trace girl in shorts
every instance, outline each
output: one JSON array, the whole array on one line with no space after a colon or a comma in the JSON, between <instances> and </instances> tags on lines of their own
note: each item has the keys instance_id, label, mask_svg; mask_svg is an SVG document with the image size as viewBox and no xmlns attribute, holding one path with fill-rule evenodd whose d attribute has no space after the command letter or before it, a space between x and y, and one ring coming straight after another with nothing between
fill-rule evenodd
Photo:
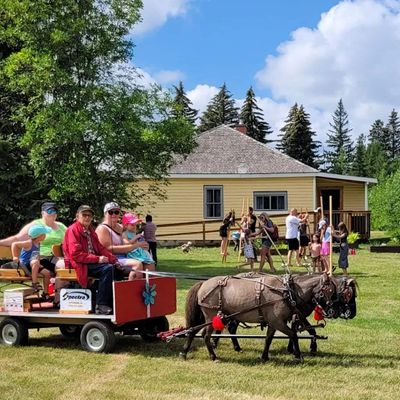
<instances>
[{"instance_id":1,"label":"girl in shorts","mask_svg":"<svg viewBox=\"0 0 400 400\"><path fill-rule=\"evenodd\" d=\"M322 259L321 257L322 265L322 272L328 272L329 270L329 259L330 251L331 231L331 227L325 222L322 227L321 232L321 243L322 241L321 249L321 253Z\"/></svg>"}]
</instances>

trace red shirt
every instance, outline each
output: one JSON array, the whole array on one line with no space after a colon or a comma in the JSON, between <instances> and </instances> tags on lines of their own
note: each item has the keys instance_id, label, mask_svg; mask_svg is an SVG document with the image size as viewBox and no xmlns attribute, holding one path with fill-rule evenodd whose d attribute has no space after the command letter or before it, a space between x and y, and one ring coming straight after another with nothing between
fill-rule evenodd
<instances>
[{"instance_id":1,"label":"red shirt","mask_svg":"<svg viewBox=\"0 0 400 400\"><path fill-rule=\"evenodd\" d=\"M91 225L88 229L90 236L94 253L89 253L89 246L88 239L85 235L84 227L77 221L67 228L64 238L63 245L64 259L66 268L74 268L76 271L78 282L82 287L86 288L88 283L88 264L95 264L99 263L99 256L107 256L110 263L117 263L117 258L101 244L93 227Z\"/></svg>"}]
</instances>

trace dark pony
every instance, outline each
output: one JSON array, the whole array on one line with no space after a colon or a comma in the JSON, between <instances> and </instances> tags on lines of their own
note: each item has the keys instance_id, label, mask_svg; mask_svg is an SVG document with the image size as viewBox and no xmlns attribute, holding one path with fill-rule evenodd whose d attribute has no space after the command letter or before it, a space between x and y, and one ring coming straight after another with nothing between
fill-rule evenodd
<instances>
[{"instance_id":1,"label":"dark pony","mask_svg":"<svg viewBox=\"0 0 400 400\"><path fill-rule=\"evenodd\" d=\"M196 284L189 291L186 302L186 319L187 327L194 327L188 336L181 355L185 358L191 346L195 334L204 328L202 333L211 359L216 361L217 357L211 342L211 335L214 330L212 322L217 315L237 322L262 323L268 326L264 350L261 356L261 361L267 361L270 346L274 335L277 330L288 336L292 342L294 358L298 359L302 358L299 347L296 329L288 327L288 323L294 315L313 308L318 304L325 310L329 309L333 297L336 293L336 286L332 279L325 274L317 275L289 276L282 277L260 274L256 277L234 276L220 276Z\"/></svg>"}]
</instances>

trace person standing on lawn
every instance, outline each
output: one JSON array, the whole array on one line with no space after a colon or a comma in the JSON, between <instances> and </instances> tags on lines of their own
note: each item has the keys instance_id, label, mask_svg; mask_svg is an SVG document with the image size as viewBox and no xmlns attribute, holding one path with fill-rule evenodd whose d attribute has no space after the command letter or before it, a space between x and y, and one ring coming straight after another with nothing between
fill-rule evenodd
<instances>
[{"instance_id":1,"label":"person standing on lawn","mask_svg":"<svg viewBox=\"0 0 400 400\"><path fill-rule=\"evenodd\" d=\"M291 259L294 252L296 258L297 266L301 266L301 261L299 255L299 241L298 237L299 233L299 224L307 220L309 214L305 214L302 218L298 218L298 212L296 208L291 209L289 214L286 218L286 233L285 237L287 241L288 245L288 250L289 248L287 261L290 268L291 264Z\"/></svg>"},{"instance_id":2,"label":"person standing on lawn","mask_svg":"<svg viewBox=\"0 0 400 400\"><path fill-rule=\"evenodd\" d=\"M343 271L343 275L348 276L348 274L347 270L349 266L348 259L349 248L348 244L347 239L349 233L347 228L344 222L340 222L338 225L338 231L333 231L333 237L339 239L340 247L340 251L339 256L338 265Z\"/></svg>"}]
</instances>

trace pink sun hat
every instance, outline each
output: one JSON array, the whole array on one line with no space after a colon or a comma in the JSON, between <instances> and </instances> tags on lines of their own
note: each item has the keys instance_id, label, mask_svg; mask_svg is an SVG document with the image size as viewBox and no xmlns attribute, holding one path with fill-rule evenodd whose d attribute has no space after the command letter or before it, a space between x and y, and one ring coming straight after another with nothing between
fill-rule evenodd
<instances>
[{"instance_id":1,"label":"pink sun hat","mask_svg":"<svg viewBox=\"0 0 400 400\"><path fill-rule=\"evenodd\" d=\"M142 221L142 220L138 218L136 214L130 213L125 213L122 218L122 224L125 225L130 224L134 224L141 223Z\"/></svg>"}]
</instances>

